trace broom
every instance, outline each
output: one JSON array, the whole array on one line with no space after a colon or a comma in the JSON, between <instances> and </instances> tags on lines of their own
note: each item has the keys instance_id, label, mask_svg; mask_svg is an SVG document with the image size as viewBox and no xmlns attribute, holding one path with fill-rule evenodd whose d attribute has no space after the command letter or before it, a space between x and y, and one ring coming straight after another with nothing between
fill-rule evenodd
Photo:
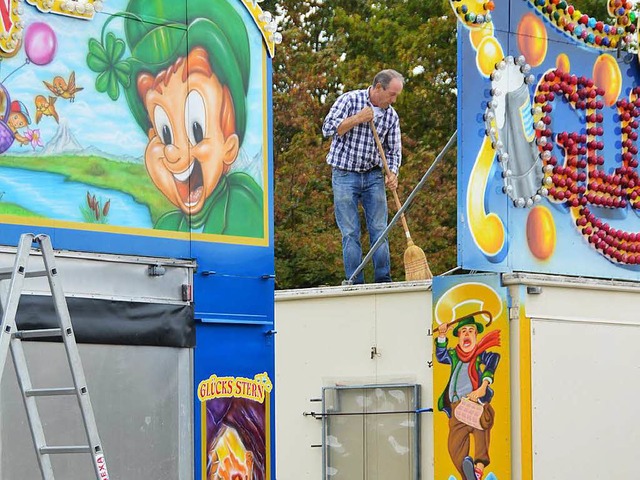
<instances>
[{"instance_id":1,"label":"broom","mask_svg":"<svg viewBox=\"0 0 640 480\"><path fill-rule=\"evenodd\" d=\"M411 237L404 213L401 216L401 221L407 240L407 247L404 253L405 278L407 281L424 280L431 279L433 276L428 265L424 251L419 246L415 245ZM390 175L390 171L384 150L380 140L373 120L370 120L370 126L383 163L386 174ZM391 189L398 210L402 207L401 203L398 197L396 189Z\"/></svg>"}]
</instances>

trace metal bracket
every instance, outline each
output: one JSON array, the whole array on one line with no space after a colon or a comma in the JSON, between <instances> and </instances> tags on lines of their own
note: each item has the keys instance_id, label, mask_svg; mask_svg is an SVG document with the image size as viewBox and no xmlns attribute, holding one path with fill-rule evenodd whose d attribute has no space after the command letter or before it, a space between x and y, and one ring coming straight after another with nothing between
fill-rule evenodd
<instances>
[{"instance_id":1,"label":"metal bracket","mask_svg":"<svg viewBox=\"0 0 640 480\"><path fill-rule=\"evenodd\" d=\"M370 358L373 359L375 358L373 357L380 357L381 355L382 354L378 352L377 347L375 345L371 347Z\"/></svg>"},{"instance_id":2,"label":"metal bracket","mask_svg":"<svg viewBox=\"0 0 640 480\"><path fill-rule=\"evenodd\" d=\"M149 265L148 268L148 275L154 277L161 276L165 275L166 271L165 267L159 264L154 264L156 265Z\"/></svg>"}]
</instances>

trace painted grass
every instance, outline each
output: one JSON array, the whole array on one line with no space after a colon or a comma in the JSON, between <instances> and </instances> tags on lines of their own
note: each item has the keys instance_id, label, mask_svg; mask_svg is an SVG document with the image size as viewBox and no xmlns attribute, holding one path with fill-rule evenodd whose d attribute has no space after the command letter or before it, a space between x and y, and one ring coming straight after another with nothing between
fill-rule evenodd
<instances>
[{"instance_id":1,"label":"painted grass","mask_svg":"<svg viewBox=\"0 0 640 480\"><path fill-rule=\"evenodd\" d=\"M40 215L26 209L16 204L4 202L0 202L0 215L12 215L24 217L35 217L44 218Z\"/></svg>"},{"instance_id":2,"label":"painted grass","mask_svg":"<svg viewBox=\"0 0 640 480\"><path fill-rule=\"evenodd\" d=\"M164 213L175 208L154 186L147 173L144 165L138 164L112 161L101 157L93 156L41 156L37 157L0 155L0 166L18 168L62 174L70 181L75 181L98 187L117 190L131 195L138 203L148 206L153 223Z\"/></svg>"}]
</instances>

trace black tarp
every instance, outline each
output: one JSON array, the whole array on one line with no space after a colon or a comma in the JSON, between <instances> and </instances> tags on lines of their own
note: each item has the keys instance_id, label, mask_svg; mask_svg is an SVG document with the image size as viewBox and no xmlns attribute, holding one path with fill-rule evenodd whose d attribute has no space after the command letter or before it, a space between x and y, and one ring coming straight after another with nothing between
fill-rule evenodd
<instances>
[{"instance_id":1,"label":"black tarp","mask_svg":"<svg viewBox=\"0 0 640 480\"><path fill-rule=\"evenodd\" d=\"M185 347L195 347L195 327L193 305L181 305L67 297L67 303L77 343L84 343ZM22 295L16 317L17 328L21 330L49 328L59 327L52 298L47 296Z\"/></svg>"}]
</instances>

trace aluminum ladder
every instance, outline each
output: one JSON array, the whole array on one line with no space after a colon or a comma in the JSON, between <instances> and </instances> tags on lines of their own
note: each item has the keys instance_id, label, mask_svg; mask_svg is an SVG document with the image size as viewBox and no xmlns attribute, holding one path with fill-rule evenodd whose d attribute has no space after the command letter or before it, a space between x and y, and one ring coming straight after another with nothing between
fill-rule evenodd
<instances>
[{"instance_id":1,"label":"aluminum ladder","mask_svg":"<svg viewBox=\"0 0 640 480\"><path fill-rule=\"evenodd\" d=\"M14 266L0 269L0 301L2 320L0 335L0 378L1 378L10 348L19 385L25 406L38 461L43 480L55 480L50 456L56 454L87 453L91 455L96 478L100 480L109 480L102 445L100 441L76 341L65 297L55 264L55 256L49 235L22 234L18 245ZM79 405L88 443L80 446L50 446L46 444L43 426L35 398L61 395L76 396ZM53 388L33 388L29 373L22 341L36 338L62 338L74 386ZM32 330L18 330L16 324L16 315L25 280L31 277L47 277L56 313L59 328ZM36 253L34 246L40 249L45 270L27 270L30 258Z\"/></svg>"}]
</instances>

